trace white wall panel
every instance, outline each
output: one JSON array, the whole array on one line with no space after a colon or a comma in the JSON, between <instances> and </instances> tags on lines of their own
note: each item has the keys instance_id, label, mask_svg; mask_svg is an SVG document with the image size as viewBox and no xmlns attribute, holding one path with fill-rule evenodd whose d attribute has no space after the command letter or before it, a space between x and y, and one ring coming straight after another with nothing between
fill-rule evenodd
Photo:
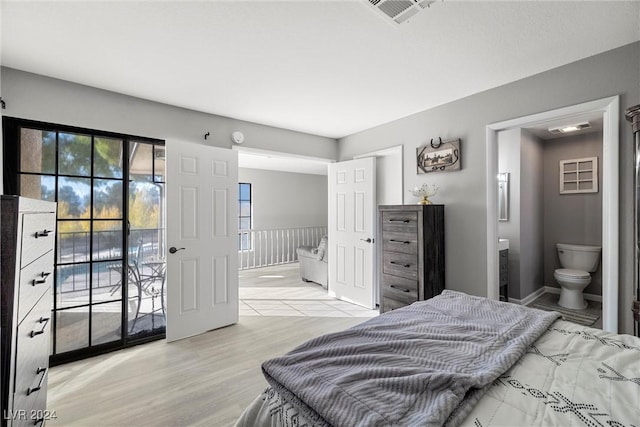
<instances>
[{"instance_id":1,"label":"white wall panel","mask_svg":"<svg viewBox=\"0 0 640 427\"><path fill-rule=\"evenodd\" d=\"M198 286L200 277L199 272L199 264L198 259L195 258L191 259L184 259L180 261L179 268L179 283L177 284L180 288L180 312L185 313L199 309L199 301Z\"/></svg>"}]
</instances>

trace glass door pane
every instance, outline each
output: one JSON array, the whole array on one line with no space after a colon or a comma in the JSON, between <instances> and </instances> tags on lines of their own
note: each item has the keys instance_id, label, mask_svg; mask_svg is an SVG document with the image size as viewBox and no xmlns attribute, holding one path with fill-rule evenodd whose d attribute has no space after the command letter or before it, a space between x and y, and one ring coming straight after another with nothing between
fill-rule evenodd
<instances>
[{"instance_id":1,"label":"glass door pane","mask_svg":"<svg viewBox=\"0 0 640 427\"><path fill-rule=\"evenodd\" d=\"M20 133L19 179L21 196L58 201L54 292L54 330L52 352L53 356L74 351L91 351L91 346L113 342L122 342L122 285L124 226L123 205L124 205L122 160L125 141L120 139L100 138L88 132L65 132L54 129L41 130L22 127Z\"/></svg>"},{"instance_id":2,"label":"glass door pane","mask_svg":"<svg viewBox=\"0 0 640 427\"><path fill-rule=\"evenodd\" d=\"M129 262L128 271L129 279L127 309L128 319L127 332L130 337L136 337L165 330L165 273L166 269L165 252L165 216L164 147L145 142L131 142L129 160L129 181L128 220L130 229L128 239Z\"/></svg>"}]
</instances>

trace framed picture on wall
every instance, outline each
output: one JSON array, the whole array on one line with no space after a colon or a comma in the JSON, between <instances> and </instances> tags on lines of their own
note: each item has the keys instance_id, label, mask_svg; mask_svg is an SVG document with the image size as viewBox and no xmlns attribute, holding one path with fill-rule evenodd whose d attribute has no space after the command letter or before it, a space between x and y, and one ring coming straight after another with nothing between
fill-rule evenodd
<instances>
[{"instance_id":1,"label":"framed picture on wall","mask_svg":"<svg viewBox=\"0 0 640 427\"><path fill-rule=\"evenodd\" d=\"M453 171L460 170L461 166L460 139L454 139L446 141L439 139L436 141L432 139L429 144L424 145L417 148L417 173L420 174L437 171Z\"/></svg>"}]
</instances>

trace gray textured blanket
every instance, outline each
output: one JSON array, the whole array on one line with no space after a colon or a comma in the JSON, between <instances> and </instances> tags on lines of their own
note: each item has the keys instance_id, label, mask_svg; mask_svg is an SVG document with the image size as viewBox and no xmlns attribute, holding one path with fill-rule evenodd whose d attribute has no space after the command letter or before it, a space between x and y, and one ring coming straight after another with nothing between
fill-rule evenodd
<instances>
[{"instance_id":1,"label":"gray textured blanket","mask_svg":"<svg viewBox=\"0 0 640 427\"><path fill-rule=\"evenodd\" d=\"M272 359L263 363L263 372L268 382L287 400L318 425L346 426L455 426L460 422L496 378L512 366L559 315L446 290L441 295L379 316L349 329L313 339L283 356Z\"/></svg>"}]
</instances>

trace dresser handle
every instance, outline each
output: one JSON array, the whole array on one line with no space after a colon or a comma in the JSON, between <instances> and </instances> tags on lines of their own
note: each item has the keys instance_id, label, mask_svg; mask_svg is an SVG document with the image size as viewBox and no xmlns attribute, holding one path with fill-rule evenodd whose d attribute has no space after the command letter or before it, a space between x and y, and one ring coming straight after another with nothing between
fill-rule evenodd
<instances>
[{"instance_id":1,"label":"dresser handle","mask_svg":"<svg viewBox=\"0 0 640 427\"><path fill-rule=\"evenodd\" d=\"M409 220L402 220L390 219L387 221L392 222L397 222L408 223L411 221Z\"/></svg>"},{"instance_id":2,"label":"dresser handle","mask_svg":"<svg viewBox=\"0 0 640 427\"><path fill-rule=\"evenodd\" d=\"M406 293L409 293L410 291L409 289L401 287L394 285L390 285L390 287Z\"/></svg>"},{"instance_id":3,"label":"dresser handle","mask_svg":"<svg viewBox=\"0 0 640 427\"><path fill-rule=\"evenodd\" d=\"M32 280L32 286L37 286L35 285L46 283L47 280L49 275L52 274L49 272L42 272L41 275L42 279L36 279Z\"/></svg>"},{"instance_id":4,"label":"dresser handle","mask_svg":"<svg viewBox=\"0 0 640 427\"><path fill-rule=\"evenodd\" d=\"M51 233L54 231L52 230L48 230L44 229L46 230L36 232L35 234L35 238L44 237L48 237L50 232Z\"/></svg>"},{"instance_id":5,"label":"dresser handle","mask_svg":"<svg viewBox=\"0 0 640 427\"><path fill-rule=\"evenodd\" d=\"M36 374L36 375L43 374L41 377L37 387L33 388L29 387L27 391L27 396L28 396L33 393L40 390L44 381L48 368L44 367L38 367Z\"/></svg>"},{"instance_id":6,"label":"dresser handle","mask_svg":"<svg viewBox=\"0 0 640 427\"><path fill-rule=\"evenodd\" d=\"M407 268L411 267L411 264L404 264L393 261L390 261L390 265L391 264L397 265Z\"/></svg>"},{"instance_id":7,"label":"dresser handle","mask_svg":"<svg viewBox=\"0 0 640 427\"><path fill-rule=\"evenodd\" d=\"M412 242L408 241L405 241L390 239L389 242L396 243L406 244L410 244Z\"/></svg>"},{"instance_id":8,"label":"dresser handle","mask_svg":"<svg viewBox=\"0 0 640 427\"><path fill-rule=\"evenodd\" d=\"M41 330L39 331L33 331L33 329L30 333L30 337L32 338L38 335L43 334L47 324L49 322L50 318L41 317L38 322L39 323L44 323Z\"/></svg>"}]
</instances>

